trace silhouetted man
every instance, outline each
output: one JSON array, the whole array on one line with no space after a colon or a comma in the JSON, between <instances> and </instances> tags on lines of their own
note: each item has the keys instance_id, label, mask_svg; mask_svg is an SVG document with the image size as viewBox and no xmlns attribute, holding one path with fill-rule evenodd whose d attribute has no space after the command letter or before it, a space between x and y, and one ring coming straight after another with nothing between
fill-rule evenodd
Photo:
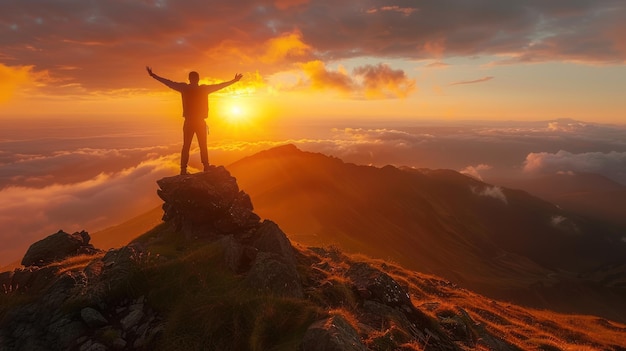
<instances>
[{"instance_id":1,"label":"silhouetted man","mask_svg":"<svg viewBox=\"0 0 626 351\"><path fill-rule=\"evenodd\" d=\"M187 166L189 159L189 151L194 134L196 135L200 150L202 164L204 165L204 171L208 171L209 162L208 162L207 139L208 130L205 120L208 116L208 94L229 86L238 81L242 78L242 74L236 74L232 80L218 84L208 85L199 85L199 75L196 71L189 72L189 84L181 82L175 82L159 76L153 73L151 67L146 67L150 76L172 89L181 93L183 109L183 116L185 120L183 127L183 145L181 153L181 174L187 174Z\"/></svg>"}]
</instances>

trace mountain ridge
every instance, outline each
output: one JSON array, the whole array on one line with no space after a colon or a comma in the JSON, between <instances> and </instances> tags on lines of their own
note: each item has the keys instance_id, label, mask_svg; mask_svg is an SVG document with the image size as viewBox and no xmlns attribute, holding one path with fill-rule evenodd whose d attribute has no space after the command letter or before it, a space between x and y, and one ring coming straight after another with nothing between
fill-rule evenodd
<instances>
[{"instance_id":1,"label":"mountain ridge","mask_svg":"<svg viewBox=\"0 0 626 351\"><path fill-rule=\"evenodd\" d=\"M615 263L624 264L624 248L619 236L601 224L567 211L523 191L494 186L450 170L427 170L401 169L391 166L379 168L345 163L339 159L321 154L304 152L291 145L268 150L243 159L227 167L254 201L256 210L261 216L277 220L291 238L306 245L335 244L350 252L361 252L374 257L396 261L410 268L439 275L490 296L508 299L533 306L547 308L552 304L562 304L565 312L599 312L596 303L586 308L584 296L564 304L556 292L564 286L575 285L578 292L602 290L599 277L593 281L577 278L583 274L591 274L604 264ZM625 275L622 269L618 273L617 283L608 288L602 313L625 320L626 316L615 315L615 305L626 307L623 303Z\"/></svg>"},{"instance_id":2,"label":"mountain ridge","mask_svg":"<svg viewBox=\"0 0 626 351\"><path fill-rule=\"evenodd\" d=\"M41 254L28 268L0 273L0 283L6 290L0 297L0 349L17 350L296 350L306 351L337 350L551 350L572 349L621 351L625 349L626 325L593 316L571 316L528 309L482 297L441 278L409 271L396 264L360 256L347 255L335 248L293 246L276 223L259 218L253 211L250 199L224 167L216 167L205 173L165 178L159 181L159 195L164 201L165 221L125 246L105 252L81 249L91 247L87 232L69 234L60 232L30 246L42 248L79 240L80 244L67 246L63 258L58 251L35 250Z\"/></svg>"}]
</instances>

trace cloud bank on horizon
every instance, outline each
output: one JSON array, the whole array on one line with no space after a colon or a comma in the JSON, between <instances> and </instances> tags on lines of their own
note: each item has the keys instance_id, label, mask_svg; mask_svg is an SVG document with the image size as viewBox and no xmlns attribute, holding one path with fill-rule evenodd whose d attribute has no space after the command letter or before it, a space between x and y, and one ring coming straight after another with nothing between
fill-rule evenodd
<instances>
[{"instance_id":1,"label":"cloud bank on horizon","mask_svg":"<svg viewBox=\"0 0 626 351\"><path fill-rule=\"evenodd\" d=\"M487 56L497 57L493 65L545 62L573 62L597 65L623 65L626 59L626 3L620 0L501 1L497 0L476 1L456 0L434 1L362 1L296 0L211 2L158 0L85 2L79 1L4 0L0 4L0 80L8 92L19 86L25 89L53 88L61 94L107 91L123 89L140 91L151 86L139 68L147 65L146 59L161 72L176 72L202 66L204 76L224 78L222 72L260 72L263 77L289 70L300 70L310 81L307 86L345 90L354 88L375 97L400 97L412 91L415 84L402 69L386 63L395 59L412 60L435 60L442 65L445 58ZM326 70L323 64L359 58L374 59L378 64L363 64L347 72ZM460 80L457 84L485 81L493 77Z\"/></svg>"},{"instance_id":2,"label":"cloud bank on horizon","mask_svg":"<svg viewBox=\"0 0 626 351\"><path fill-rule=\"evenodd\" d=\"M31 243L61 229L68 231L85 230L92 232L120 223L153 208L161 203L155 193L157 179L178 173L180 143L169 143L173 129L165 126L159 133L143 135L128 129L144 127L130 122L105 128L89 122L68 130L63 128L49 141L50 130L45 125L38 131L29 124L22 125L23 133L18 130L0 132L0 242L0 265L19 259ZM445 168L458 170L476 178L501 172L509 176L529 176L562 172L592 172L601 174L626 186L626 127L584 123L571 120L556 120L544 122L480 122L457 124L449 122L424 122L408 125L404 122L374 126L350 122L352 126L320 124L319 130L306 126L306 136L296 139L245 141L213 141L210 146L210 159L225 165L256 152L291 142L306 151L319 152L359 164L408 166L418 168ZM506 198L500 187L487 187L475 190L478 195L489 196L506 203ZM200 161L196 151L191 156L191 161ZM82 130L80 137L74 134L74 128ZM126 135L136 135L131 141ZM92 147L84 147L87 140Z\"/></svg>"}]
</instances>

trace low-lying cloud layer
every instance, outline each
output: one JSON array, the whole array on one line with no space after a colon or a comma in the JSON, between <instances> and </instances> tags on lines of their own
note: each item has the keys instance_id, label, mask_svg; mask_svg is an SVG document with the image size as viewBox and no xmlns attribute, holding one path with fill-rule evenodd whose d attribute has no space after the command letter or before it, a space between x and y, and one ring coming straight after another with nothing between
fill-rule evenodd
<instances>
[{"instance_id":1,"label":"low-lying cloud layer","mask_svg":"<svg viewBox=\"0 0 626 351\"><path fill-rule=\"evenodd\" d=\"M61 127L56 132L45 125L40 132L28 125L0 134L0 239L0 265L19 259L32 242L61 229L68 231L85 230L92 232L116 224L147 211L161 202L155 194L157 178L178 174L180 143L168 143L179 138L178 132L164 127L159 134L140 134L145 127L140 123L135 126L113 125L108 129L98 125L87 128L83 126ZM293 143L302 149L339 157L346 162L383 166L389 164L431 169L444 168L457 170L478 179L497 174L508 176L531 176L535 173L576 172L595 172L626 184L624 175L626 155L626 129L616 126L582 123L571 119L539 122L469 122L457 123L436 121L415 123L398 121L370 122L322 122L299 125L300 121L286 122L281 126L291 132L284 135L303 135L296 139L244 141L210 140L210 158L219 164L228 164L253 153L279 145ZM506 204L507 200L503 190L495 185L473 189L477 195L491 197ZM192 165L199 160L196 149L191 157Z\"/></svg>"},{"instance_id":2,"label":"low-lying cloud layer","mask_svg":"<svg viewBox=\"0 0 626 351\"><path fill-rule=\"evenodd\" d=\"M524 171L531 173L535 173L552 174L562 172L591 173L596 173L606 175L613 179L626 185L626 152L619 152L613 151L605 153L603 152L589 152L576 154L562 150L555 153L539 152L541 153L530 153L527 157L524 164Z\"/></svg>"},{"instance_id":3,"label":"low-lying cloud layer","mask_svg":"<svg viewBox=\"0 0 626 351\"><path fill-rule=\"evenodd\" d=\"M155 180L172 175L179 169L177 156L166 156L146 160L132 167L113 173L103 173L76 183L66 184L55 183L39 188L20 186L10 186L0 190L0 225L3 244L0 248L0 256L3 264L19 259L29 244L61 229L68 232L83 230L92 231L100 230L127 220L130 214L138 214L161 203L155 195Z\"/></svg>"}]
</instances>

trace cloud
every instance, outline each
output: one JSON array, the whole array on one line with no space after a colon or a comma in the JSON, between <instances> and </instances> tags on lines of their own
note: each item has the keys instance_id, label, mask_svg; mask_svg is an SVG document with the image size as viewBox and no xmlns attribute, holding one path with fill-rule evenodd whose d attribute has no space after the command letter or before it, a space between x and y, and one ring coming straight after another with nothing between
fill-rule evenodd
<instances>
[{"instance_id":1,"label":"cloud","mask_svg":"<svg viewBox=\"0 0 626 351\"><path fill-rule=\"evenodd\" d=\"M561 215L555 215L550 218L550 225L565 232L572 234L580 234L580 230L576 224L568 218Z\"/></svg>"},{"instance_id":2,"label":"cloud","mask_svg":"<svg viewBox=\"0 0 626 351\"><path fill-rule=\"evenodd\" d=\"M308 85L313 89L318 90L334 89L347 94L355 89L355 84L350 76L344 70L333 71L328 69L322 61L317 60L302 64L302 69L309 79Z\"/></svg>"},{"instance_id":3,"label":"cloud","mask_svg":"<svg viewBox=\"0 0 626 351\"><path fill-rule=\"evenodd\" d=\"M70 184L54 184L39 188L33 188L21 186L11 186L0 190L0 227L4 229L0 234L3 244L0 248L0 256L3 264L20 258L31 243L61 229L70 232L79 230L96 231L117 224L133 215L157 205L160 201L154 192L156 180L176 173L179 168L177 154L146 160L134 166L115 173L102 173L90 179Z\"/></svg>"},{"instance_id":4,"label":"cloud","mask_svg":"<svg viewBox=\"0 0 626 351\"><path fill-rule=\"evenodd\" d=\"M506 63L562 61L596 64L623 64L626 57L625 24L626 3L613 0L583 1L516 1L487 0L473 3L465 0L429 1L407 4L383 1L373 6L354 0L341 1L315 0L278 0L263 3L237 0L207 4L201 1L37 1L33 4L19 0L4 0L0 13L0 62L6 66L32 67L33 71L47 71L57 86L71 84L89 91L129 88L137 89L150 87L143 68L147 63L167 76L178 75L194 68L218 79L239 71L258 72L264 76L290 69L295 65L317 60L327 63L353 58L406 59L416 60L497 55Z\"/></svg>"},{"instance_id":5,"label":"cloud","mask_svg":"<svg viewBox=\"0 0 626 351\"><path fill-rule=\"evenodd\" d=\"M298 31L290 33L286 33L274 38L270 38L266 43L266 51L260 58L261 61L267 63L276 63L291 59L295 59L304 58L310 55L312 48L302 41L302 34Z\"/></svg>"},{"instance_id":6,"label":"cloud","mask_svg":"<svg viewBox=\"0 0 626 351\"><path fill-rule=\"evenodd\" d=\"M409 7L402 7L395 5L391 6L384 6L377 8L372 8L366 11L366 13L370 14L374 14L378 12L382 12L389 11L400 13L406 16L410 15L414 12L419 10L417 8Z\"/></svg>"},{"instance_id":7,"label":"cloud","mask_svg":"<svg viewBox=\"0 0 626 351\"><path fill-rule=\"evenodd\" d=\"M542 173L547 174L561 172L579 172L598 173L609 177L623 184L626 184L626 152L618 152L614 151L608 152L588 152L575 154L564 150L561 150L555 153L542 152L536 153L529 153L524 162L524 171L530 173Z\"/></svg>"},{"instance_id":8,"label":"cloud","mask_svg":"<svg viewBox=\"0 0 626 351\"><path fill-rule=\"evenodd\" d=\"M342 67L335 71L328 68L322 61L317 60L302 64L301 67L307 78L298 82L292 89L311 89L320 91L329 90L336 90L348 97L356 98L379 99L405 98L416 89L415 84L415 80L409 78L403 70L395 70L385 64L359 66L354 69L351 75Z\"/></svg>"},{"instance_id":9,"label":"cloud","mask_svg":"<svg viewBox=\"0 0 626 351\"><path fill-rule=\"evenodd\" d=\"M489 197L496 199L503 202L504 204L508 204L508 200L502 190L499 186L490 186L486 185L483 187L479 187L471 186L470 189L473 193L480 196Z\"/></svg>"},{"instance_id":10,"label":"cloud","mask_svg":"<svg viewBox=\"0 0 626 351\"><path fill-rule=\"evenodd\" d=\"M466 81L460 81L454 82L449 84L449 86L459 85L472 84L480 83L489 81L495 78L491 76L486 76L488 77L485 77L478 79Z\"/></svg>"},{"instance_id":11,"label":"cloud","mask_svg":"<svg viewBox=\"0 0 626 351\"><path fill-rule=\"evenodd\" d=\"M463 169L464 170L458 171L461 173L482 181L483 179L481 175L480 174L481 171L489 170L493 168L494 167L484 164L480 164L476 166L468 166Z\"/></svg>"},{"instance_id":12,"label":"cloud","mask_svg":"<svg viewBox=\"0 0 626 351\"><path fill-rule=\"evenodd\" d=\"M409 79L402 70L394 70L387 65L383 64L379 64L375 66L368 65L355 68L354 72L358 77L362 77L365 95L370 98L395 97L400 98L404 98L410 93L415 90L415 80Z\"/></svg>"},{"instance_id":13,"label":"cloud","mask_svg":"<svg viewBox=\"0 0 626 351\"><path fill-rule=\"evenodd\" d=\"M120 149L102 149L80 148L73 150L66 150L52 151L48 154L14 154L0 167L0 189L10 186L22 186L36 188L46 187L53 182L57 184L70 184L91 177L95 177L101 173L114 173L128 167L132 167L141 162L163 155L175 153L179 147L172 145L166 146L143 147Z\"/></svg>"},{"instance_id":14,"label":"cloud","mask_svg":"<svg viewBox=\"0 0 626 351\"><path fill-rule=\"evenodd\" d=\"M17 94L22 94L39 86L44 86L46 79L46 72L35 72L33 66L10 66L0 63L0 103L7 101Z\"/></svg>"}]
</instances>

